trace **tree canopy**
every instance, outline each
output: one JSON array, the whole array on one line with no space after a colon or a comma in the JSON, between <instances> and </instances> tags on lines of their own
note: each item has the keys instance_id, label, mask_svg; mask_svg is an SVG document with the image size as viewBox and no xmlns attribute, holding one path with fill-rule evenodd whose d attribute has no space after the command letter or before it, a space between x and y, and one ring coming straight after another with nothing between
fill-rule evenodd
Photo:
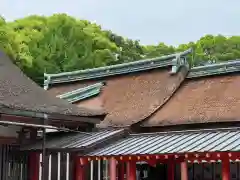
<instances>
[{"instance_id":1,"label":"tree canopy","mask_svg":"<svg viewBox=\"0 0 240 180\"><path fill-rule=\"evenodd\" d=\"M64 14L56 14L47 17L34 15L30 16L10 22L6 22L4 18L0 16L0 46L28 76L41 85L43 82L43 72L56 73L103 66L133 61L145 58L150 58L174 53L174 52L186 50L191 47L194 49L194 61L190 63L195 66L200 64L211 63L222 61L232 60L240 58L240 36L225 37L221 35L214 36L212 35L206 35L195 42L190 42L186 44L182 44L177 47L169 46L163 43L156 45L149 45L145 46L140 44L138 40L133 40L125 38L110 31L104 30L98 25L85 20L80 20Z\"/></svg>"}]
</instances>

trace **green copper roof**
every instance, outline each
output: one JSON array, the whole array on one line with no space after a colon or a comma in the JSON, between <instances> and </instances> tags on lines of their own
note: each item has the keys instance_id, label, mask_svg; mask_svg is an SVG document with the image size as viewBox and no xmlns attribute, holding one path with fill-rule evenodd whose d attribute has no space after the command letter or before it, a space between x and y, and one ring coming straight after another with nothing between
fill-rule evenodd
<instances>
[{"instance_id":1,"label":"green copper roof","mask_svg":"<svg viewBox=\"0 0 240 180\"><path fill-rule=\"evenodd\" d=\"M97 84L90 85L86 87L82 88L80 88L76 90L59 95L57 97L68 101L69 103L73 103L87 98L90 97L91 97L100 93L101 89L104 84L105 83L95 83Z\"/></svg>"},{"instance_id":2,"label":"green copper roof","mask_svg":"<svg viewBox=\"0 0 240 180\"><path fill-rule=\"evenodd\" d=\"M239 72L240 70L240 60L234 60L236 61L231 61L215 64L207 65L203 66L195 67L191 69L190 70L188 75L187 78L194 78L208 76L214 75L227 74L225 73Z\"/></svg>"},{"instance_id":3,"label":"green copper roof","mask_svg":"<svg viewBox=\"0 0 240 180\"><path fill-rule=\"evenodd\" d=\"M185 56L191 53L193 49L191 49L186 50L186 51L170 55L160 57L156 58L137 61L121 64L103 67L84 70L75 71L71 72L67 72L56 74L49 74L45 73L44 75L45 79L44 84L44 89L48 89L49 85L52 84L77 81L91 79L99 78L109 76L115 75L126 74L134 72L144 71L157 68L169 66L172 66L172 73L176 73L181 66L188 66Z\"/></svg>"}]
</instances>

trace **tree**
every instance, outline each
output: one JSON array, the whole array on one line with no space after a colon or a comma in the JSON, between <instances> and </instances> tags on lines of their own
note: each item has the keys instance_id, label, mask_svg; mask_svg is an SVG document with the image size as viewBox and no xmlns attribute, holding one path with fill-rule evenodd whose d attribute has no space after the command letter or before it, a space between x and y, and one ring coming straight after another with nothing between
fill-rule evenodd
<instances>
[{"instance_id":1,"label":"tree","mask_svg":"<svg viewBox=\"0 0 240 180\"><path fill-rule=\"evenodd\" d=\"M139 60L145 58L152 58L170 54L188 49L190 47L194 49L194 59L190 58L189 61L191 65L196 66L207 63L213 63L223 61L232 60L240 58L240 36L225 37L221 35L214 36L212 35L205 35L195 42L190 42L186 44L182 44L177 47L169 46L163 43L152 45L142 46L138 40L132 40L116 34L108 30L102 30L100 26L85 20L81 20L71 17L66 14L55 14L48 17L35 15L16 20L12 22L6 22L4 18L0 16L0 46L26 74L36 82L42 85L44 72L51 73L56 73L75 70L98 67L128 62Z\"/></svg>"}]
</instances>

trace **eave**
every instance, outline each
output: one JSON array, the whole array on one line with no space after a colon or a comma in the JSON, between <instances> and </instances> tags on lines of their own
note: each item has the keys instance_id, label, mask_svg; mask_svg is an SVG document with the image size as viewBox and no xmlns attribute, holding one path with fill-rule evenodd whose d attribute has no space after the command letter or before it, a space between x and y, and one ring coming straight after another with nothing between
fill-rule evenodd
<instances>
[{"instance_id":1,"label":"eave","mask_svg":"<svg viewBox=\"0 0 240 180\"><path fill-rule=\"evenodd\" d=\"M14 109L7 108L5 107L1 107L0 110L0 123L1 125L1 121L20 122L26 123L37 124L42 125L44 120L45 121L45 125L51 125L60 127L61 126L77 125L80 126L99 123L102 119L104 117L96 116L91 117L69 116L71 115L53 114L55 113L49 114L36 112L30 111L26 111Z\"/></svg>"}]
</instances>

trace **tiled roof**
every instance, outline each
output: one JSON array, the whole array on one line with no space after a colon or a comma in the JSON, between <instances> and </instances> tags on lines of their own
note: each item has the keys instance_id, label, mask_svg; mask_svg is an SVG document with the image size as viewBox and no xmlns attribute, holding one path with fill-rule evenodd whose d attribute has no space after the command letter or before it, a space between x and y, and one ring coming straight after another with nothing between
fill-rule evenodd
<instances>
[{"instance_id":1,"label":"tiled roof","mask_svg":"<svg viewBox=\"0 0 240 180\"><path fill-rule=\"evenodd\" d=\"M161 126L170 125L189 124L196 123L217 122L240 121L240 95L239 91L240 87L240 75L236 74L237 75L219 76L202 78L189 80L184 83L165 105L147 120L143 124L143 126Z\"/></svg>"},{"instance_id":2,"label":"tiled roof","mask_svg":"<svg viewBox=\"0 0 240 180\"><path fill-rule=\"evenodd\" d=\"M165 103L172 95L175 91L180 85L184 79L187 73L187 69L183 67L175 74L171 74L171 67L157 69L146 72L140 72L132 74L121 76L105 78L104 80L105 84L102 88L101 92L98 96L84 101L76 102L76 105L80 107L90 107L93 109L104 109L107 113L106 117L99 126L103 127L110 126L118 127L122 127L131 125L140 121L146 118L153 113ZM90 82L86 81L85 84L87 84ZM90 81L94 84L97 82ZM53 88L53 92L54 90L57 88ZM50 88L50 94L52 91ZM66 84L65 91L67 88Z\"/></svg>"},{"instance_id":3,"label":"tiled roof","mask_svg":"<svg viewBox=\"0 0 240 180\"><path fill-rule=\"evenodd\" d=\"M99 97L103 102L104 109L108 112L105 118L101 123L100 126L106 127L107 126L122 127L131 125L139 122L149 116L157 110L167 102L178 88L184 79L187 73L186 69L182 68L177 74L173 75L170 74L168 69L157 70L149 72L126 76L116 78L108 81L101 94Z\"/></svg>"},{"instance_id":4,"label":"tiled roof","mask_svg":"<svg viewBox=\"0 0 240 180\"><path fill-rule=\"evenodd\" d=\"M92 110L87 108L78 108L75 106L70 104L63 100L57 98L50 95L46 92L29 78L23 74L23 73L18 67L14 65L8 57L2 52L0 52L0 74L1 72L0 81L0 104L3 108L7 108L16 110L36 112L40 113L53 114L65 115L76 116L89 116L102 115L105 113L101 111Z\"/></svg>"},{"instance_id":5,"label":"tiled roof","mask_svg":"<svg viewBox=\"0 0 240 180\"><path fill-rule=\"evenodd\" d=\"M164 57L160 63L160 58L129 63L120 65L68 73L46 76L52 78L51 84L57 83L57 86L50 86L49 93L57 94L72 91L84 87L91 87L94 83L107 82L98 95L92 98L82 99L75 104L80 107L91 107L95 109L103 109L108 113L100 125L101 127L112 126L123 127L138 123L144 126L158 126L175 125L196 123L215 122L239 121L240 117L238 110L240 107L239 84L240 60L238 60L196 67L188 69L187 62L181 61L186 54L191 51L182 52L182 58L178 59L181 56L173 55ZM84 76L90 72L94 72L92 76ZM179 69L173 74L170 72L174 72L176 67ZM71 77L68 83L67 82L67 77Z\"/></svg>"},{"instance_id":6,"label":"tiled roof","mask_svg":"<svg viewBox=\"0 0 240 180\"><path fill-rule=\"evenodd\" d=\"M72 91L73 87L95 84L104 81L105 85L103 86L99 95L93 98L84 101L76 102L76 105L80 107L90 107L93 109L102 109L107 112L106 117L100 125L102 127L110 126L117 127L123 127L131 125L140 121L146 118L153 113L165 103L169 99L185 78L187 72L187 68L181 67L176 74L171 74L171 66L163 68L151 70L144 72L137 72L137 73L120 76L110 77L93 81L92 79L91 81L77 82L73 84L65 84L50 88L49 92L54 95L57 90L58 94L61 90L68 91Z\"/></svg>"}]
</instances>

